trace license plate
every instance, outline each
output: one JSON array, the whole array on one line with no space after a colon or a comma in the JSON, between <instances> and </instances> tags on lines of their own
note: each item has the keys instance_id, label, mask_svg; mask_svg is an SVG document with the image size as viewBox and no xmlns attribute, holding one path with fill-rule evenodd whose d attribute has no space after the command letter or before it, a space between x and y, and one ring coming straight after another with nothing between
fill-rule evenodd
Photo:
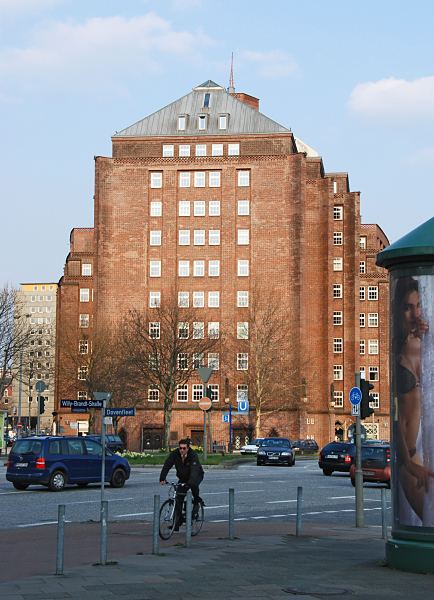
<instances>
[{"instance_id":1,"label":"license plate","mask_svg":"<svg viewBox=\"0 0 434 600\"><path fill-rule=\"evenodd\" d=\"M363 475L370 476L372 476L376 474L372 471L363 470L363 472L362 470Z\"/></svg>"},{"instance_id":2,"label":"license plate","mask_svg":"<svg viewBox=\"0 0 434 600\"><path fill-rule=\"evenodd\" d=\"M278 457L274 456L268 457L270 460L278 460Z\"/></svg>"},{"instance_id":3,"label":"license plate","mask_svg":"<svg viewBox=\"0 0 434 600\"><path fill-rule=\"evenodd\" d=\"M20 462L22 463L15 463L15 466L18 467L27 467L28 465L28 463Z\"/></svg>"},{"instance_id":4,"label":"license plate","mask_svg":"<svg viewBox=\"0 0 434 600\"><path fill-rule=\"evenodd\" d=\"M326 458L331 459L337 459L338 457L339 456L334 454L333 454L326 455Z\"/></svg>"}]
</instances>

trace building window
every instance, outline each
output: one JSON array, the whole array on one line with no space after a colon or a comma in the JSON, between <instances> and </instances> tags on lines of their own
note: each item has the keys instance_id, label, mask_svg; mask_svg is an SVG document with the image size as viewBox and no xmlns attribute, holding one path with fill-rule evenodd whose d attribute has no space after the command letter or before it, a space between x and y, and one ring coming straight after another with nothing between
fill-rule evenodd
<instances>
[{"instance_id":1,"label":"building window","mask_svg":"<svg viewBox=\"0 0 434 600\"><path fill-rule=\"evenodd\" d=\"M198 129L204 131L202 130L206 130L207 122L207 115L199 115L198 118Z\"/></svg>"},{"instance_id":2,"label":"building window","mask_svg":"<svg viewBox=\"0 0 434 600\"><path fill-rule=\"evenodd\" d=\"M86 366L80 366L78 369L78 380L83 381L84 381L87 379L88 373L88 367Z\"/></svg>"},{"instance_id":3,"label":"building window","mask_svg":"<svg viewBox=\"0 0 434 600\"><path fill-rule=\"evenodd\" d=\"M151 386L148 389L148 401L151 402L158 402L159 400L159 389L155 387Z\"/></svg>"},{"instance_id":4,"label":"building window","mask_svg":"<svg viewBox=\"0 0 434 600\"><path fill-rule=\"evenodd\" d=\"M248 307L249 305L249 292L247 291L237 291L237 307Z\"/></svg>"},{"instance_id":5,"label":"building window","mask_svg":"<svg viewBox=\"0 0 434 600\"><path fill-rule=\"evenodd\" d=\"M90 300L90 292L89 288L81 288L80 291L80 302L89 302Z\"/></svg>"},{"instance_id":6,"label":"building window","mask_svg":"<svg viewBox=\"0 0 434 600\"><path fill-rule=\"evenodd\" d=\"M368 367L369 377L369 381L379 381L379 367L377 366L370 366Z\"/></svg>"},{"instance_id":7,"label":"building window","mask_svg":"<svg viewBox=\"0 0 434 600\"><path fill-rule=\"evenodd\" d=\"M178 233L178 243L181 247L182 246L190 245L190 231L188 230L179 230Z\"/></svg>"},{"instance_id":8,"label":"building window","mask_svg":"<svg viewBox=\"0 0 434 600\"><path fill-rule=\"evenodd\" d=\"M342 325L343 323L343 312L341 311L334 311L333 314L333 325Z\"/></svg>"},{"instance_id":9,"label":"building window","mask_svg":"<svg viewBox=\"0 0 434 600\"><path fill-rule=\"evenodd\" d=\"M209 187L220 187L221 185L221 172L219 171L212 171L210 172L209 173Z\"/></svg>"},{"instance_id":10,"label":"building window","mask_svg":"<svg viewBox=\"0 0 434 600\"><path fill-rule=\"evenodd\" d=\"M378 410L380 407L380 402L379 393L377 392L371 392L370 395L373 399L369 404L370 407Z\"/></svg>"},{"instance_id":11,"label":"building window","mask_svg":"<svg viewBox=\"0 0 434 600\"><path fill-rule=\"evenodd\" d=\"M161 261L150 261L149 276L152 277L161 277Z\"/></svg>"},{"instance_id":12,"label":"building window","mask_svg":"<svg viewBox=\"0 0 434 600\"><path fill-rule=\"evenodd\" d=\"M150 187L153 188L161 188L162 186L163 176L162 172L151 172L150 175Z\"/></svg>"},{"instance_id":13,"label":"building window","mask_svg":"<svg viewBox=\"0 0 434 600\"><path fill-rule=\"evenodd\" d=\"M179 145L179 157L190 157L190 145L186 145L184 143L183 145Z\"/></svg>"},{"instance_id":14,"label":"building window","mask_svg":"<svg viewBox=\"0 0 434 600\"><path fill-rule=\"evenodd\" d=\"M365 327L366 325L366 317L365 313L359 313L359 326L361 327Z\"/></svg>"},{"instance_id":15,"label":"building window","mask_svg":"<svg viewBox=\"0 0 434 600\"><path fill-rule=\"evenodd\" d=\"M238 402L247 401L248 399L248 385L246 384L237 384L237 393L236 398L238 404Z\"/></svg>"},{"instance_id":16,"label":"building window","mask_svg":"<svg viewBox=\"0 0 434 600\"><path fill-rule=\"evenodd\" d=\"M333 245L339 245L339 246L343 244L343 233L341 232L334 232L333 235Z\"/></svg>"},{"instance_id":17,"label":"building window","mask_svg":"<svg viewBox=\"0 0 434 600\"><path fill-rule=\"evenodd\" d=\"M249 200L238 200L237 205L237 212L238 216L248 216L249 214Z\"/></svg>"},{"instance_id":18,"label":"building window","mask_svg":"<svg viewBox=\"0 0 434 600\"><path fill-rule=\"evenodd\" d=\"M193 271L193 275L196 277L203 277L205 273L205 261L203 260L195 260L194 262Z\"/></svg>"},{"instance_id":19,"label":"building window","mask_svg":"<svg viewBox=\"0 0 434 600\"><path fill-rule=\"evenodd\" d=\"M180 291L179 293L178 291L178 307L184 308L188 308L189 306L189 292L184 291Z\"/></svg>"},{"instance_id":20,"label":"building window","mask_svg":"<svg viewBox=\"0 0 434 600\"><path fill-rule=\"evenodd\" d=\"M379 340L377 339L372 339L368 340L368 354L373 355L378 355L379 353Z\"/></svg>"},{"instance_id":21,"label":"building window","mask_svg":"<svg viewBox=\"0 0 434 600\"><path fill-rule=\"evenodd\" d=\"M335 408L343 408L343 391L335 391L333 392L333 396L334 404Z\"/></svg>"},{"instance_id":22,"label":"building window","mask_svg":"<svg viewBox=\"0 0 434 600\"><path fill-rule=\"evenodd\" d=\"M218 200L210 200L209 203L208 212L209 210L209 216L220 216L220 201Z\"/></svg>"},{"instance_id":23,"label":"building window","mask_svg":"<svg viewBox=\"0 0 434 600\"><path fill-rule=\"evenodd\" d=\"M163 145L162 156L165 157L174 157L174 145Z\"/></svg>"},{"instance_id":24,"label":"building window","mask_svg":"<svg viewBox=\"0 0 434 600\"><path fill-rule=\"evenodd\" d=\"M150 246L160 246L161 244L161 230L151 230L150 233Z\"/></svg>"},{"instance_id":25,"label":"building window","mask_svg":"<svg viewBox=\"0 0 434 600\"><path fill-rule=\"evenodd\" d=\"M220 292L218 291L209 291L208 294L208 307L211 308L218 308L219 306Z\"/></svg>"},{"instance_id":26,"label":"building window","mask_svg":"<svg viewBox=\"0 0 434 600\"><path fill-rule=\"evenodd\" d=\"M333 284L333 298L338 299L339 299L343 297L343 285L341 284Z\"/></svg>"},{"instance_id":27,"label":"building window","mask_svg":"<svg viewBox=\"0 0 434 600\"><path fill-rule=\"evenodd\" d=\"M162 202L160 201L151 201L150 206L150 216L155 217L161 217L162 215Z\"/></svg>"},{"instance_id":28,"label":"building window","mask_svg":"<svg viewBox=\"0 0 434 600\"><path fill-rule=\"evenodd\" d=\"M202 399L204 394L203 389L203 384L193 384L193 388L192 401L194 402L198 402Z\"/></svg>"},{"instance_id":29,"label":"building window","mask_svg":"<svg viewBox=\"0 0 434 600\"><path fill-rule=\"evenodd\" d=\"M177 387L177 401L180 402L188 402L188 386L189 385L185 384Z\"/></svg>"},{"instance_id":30,"label":"building window","mask_svg":"<svg viewBox=\"0 0 434 600\"><path fill-rule=\"evenodd\" d=\"M334 206L333 209L333 219L336 220L343 220L343 206Z\"/></svg>"},{"instance_id":31,"label":"building window","mask_svg":"<svg viewBox=\"0 0 434 600\"><path fill-rule=\"evenodd\" d=\"M220 323L218 322L208 322L208 337L211 339L219 339Z\"/></svg>"},{"instance_id":32,"label":"building window","mask_svg":"<svg viewBox=\"0 0 434 600\"><path fill-rule=\"evenodd\" d=\"M203 308L205 304L205 293L202 291L194 291L193 294L193 307L198 308Z\"/></svg>"},{"instance_id":33,"label":"building window","mask_svg":"<svg viewBox=\"0 0 434 600\"><path fill-rule=\"evenodd\" d=\"M200 353L193 353L193 368L196 369L203 367L205 367L205 360L204 353L202 352Z\"/></svg>"},{"instance_id":34,"label":"building window","mask_svg":"<svg viewBox=\"0 0 434 600\"><path fill-rule=\"evenodd\" d=\"M178 339L188 339L189 337L189 323L187 322L179 322L178 325Z\"/></svg>"},{"instance_id":35,"label":"building window","mask_svg":"<svg viewBox=\"0 0 434 600\"><path fill-rule=\"evenodd\" d=\"M182 200L184 201L179 201L178 206L178 216L190 216L190 201Z\"/></svg>"},{"instance_id":36,"label":"building window","mask_svg":"<svg viewBox=\"0 0 434 600\"><path fill-rule=\"evenodd\" d=\"M367 240L366 236L361 236L359 240L359 245L360 249L365 250L366 250L367 244Z\"/></svg>"},{"instance_id":37,"label":"building window","mask_svg":"<svg viewBox=\"0 0 434 600\"><path fill-rule=\"evenodd\" d=\"M218 402L219 400L219 385L217 384L209 384L208 387L211 393L210 398L212 402Z\"/></svg>"},{"instance_id":38,"label":"building window","mask_svg":"<svg viewBox=\"0 0 434 600\"><path fill-rule=\"evenodd\" d=\"M157 291L150 291L149 296L149 307L152 308L159 308L161 303L161 292Z\"/></svg>"},{"instance_id":39,"label":"building window","mask_svg":"<svg viewBox=\"0 0 434 600\"><path fill-rule=\"evenodd\" d=\"M205 187L205 172L198 172L198 171L194 173L194 187Z\"/></svg>"},{"instance_id":40,"label":"building window","mask_svg":"<svg viewBox=\"0 0 434 600\"><path fill-rule=\"evenodd\" d=\"M361 274L365 274L366 272L366 265L365 261L360 261L359 265L359 273Z\"/></svg>"},{"instance_id":41,"label":"building window","mask_svg":"<svg viewBox=\"0 0 434 600\"><path fill-rule=\"evenodd\" d=\"M160 339L160 322L149 322L148 326L149 336L152 339Z\"/></svg>"},{"instance_id":42,"label":"building window","mask_svg":"<svg viewBox=\"0 0 434 600\"><path fill-rule=\"evenodd\" d=\"M360 301L364 301L366 297L366 290L364 286L361 286L359 289L359 299Z\"/></svg>"},{"instance_id":43,"label":"building window","mask_svg":"<svg viewBox=\"0 0 434 600\"><path fill-rule=\"evenodd\" d=\"M237 353L237 370L248 370L248 353Z\"/></svg>"},{"instance_id":44,"label":"building window","mask_svg":"<svg viewBox=\"0 0 434 600\"><path fill-rule=\"evenodd\" d=\"M212 144L212 156L223 156L223 144Z\"/></svg>"},{"instance_id":45,"label":"building window","mask_svg":"<svg viewBox=\"0 0 434 600\"><path fill-rule=\"evenodd\" d=\"M79 317L79 327L82 328L88 328L90 323L90 315L88 314L80 314Z\"/></svg>"},{"instance_id":46,"label":"building window","mask_svg":"<svg viewBox=\"0 0 434 600\"><path fill-rule=\"evenodd\" d=\"M229 144L228 145L228 156L238 156L240 153L240 144L238 143L231 143Z\"/></svg>"},{"instance_id":47,"label":"building window","mask_svg":"<svg viewBox=\"0 0 434 600\"><path fill-rule=\"evenodd\" d=\"M84 355L88 354L89 346L89 341L87 340L80 340L79 343L79 354Z\"/></svg>"},{"instance_id":48,"label":"building window","mask_svg":"<svg viewBox=\"0 0 434 600\"><path fill-rule=\"evenodd\" d=\"M365 368L364 366L360 366L359 368L360 376L361 379L365 379Z\"/></svg>"},{"instance_id":49,"label":"building window","mask_svg":"<svg viewBox=\"0 0 434 600\"><path fill-rule=\"evenodd\" d=\"M81 267L81 272L82 276L91 276L92 274L92 264L90 263L83 263ZM32 298L34 298L33 295Z\"/></svg>"},{"instance_id":50,"label":"building window","mask_svg":"<svg viewBox=\"0 0 434 600\"><path fill-rule=\"evenodd\" d=\"M193 339L203 339L204 337L204 322L193 322Z\"/></svg>"},{"instance_id":51,"label":"building window","mask_svg":"<svg viewBox=\"0 0 434 600\"><path fill-rule=\"evenodd\" d=\"M237 272L238 276L249 276L249 261L247 260L243 260L239 259L237 262Z\"/></svg>"},{"instance_id":52,"label":"building window","mask_svg":"<svg viewBox=\"0 0 434 600\"><path fill-rule=\"evenodd\" d=\"M178 130L180 131L184 131L186 128L186 122L187 120L186 115L181 115L179 116L178 117Z\"/></svg>"},{"instance_id":53,"label":"building window","mask_svg":"<svg viewBox=\"0 0 434 600\"><path fill-rule=\"evenodd\" d=\"M208 276L213 277L218 277L220 274L220 261L218 260L210 260L208 263Z\"/></svg>"},{"instance_id":54,"label":"building window","mask_svg":"<svg viewBox=\"0 0 434 600\"><path fill-rule=\"evenodd\" d=\"M343 269L343 258L341 257L334 257L333 260L333 271L342 271Z\"/></svg>"},{"instance_id":55,"label":"building window","mask_svg":"<svg viewBox=\"0 0 434 600\"><path fill-rule=\"evenodd\" d=\"M218 120L219 129L222 130L226 130L227 128L227 122L228 120L227 115L219 115Z\"/></svg>"},{"instance_id":56,"label":"building window","mask_svg":"<svg viewBox=\"0 0 434 600\"><path fill-rule=\"evenodd\" d=\"M209 241L209 245L220 245L220 230L209 230L209 235L208 233Z\"/></svg>"},{"instance_id":57,"label":"building window","mask_svg":"<svg viewBox=\"0 0 434 600\"><path fill-rule=\"evenodd\" d=\"M178 261L178 276L181 277L188 277L190 274L190 261L187 261L182 260Z\"/></svg>"},{"instance_id":58,"label":"building window","mask_svg":"<svg viewBox=\"0 0 434 600\"><path fill-rule=\"evenodd\" d=\"M194 245L205 245L205 230L194 230Z\"/></svg>"},{"instance_id":59,"label":"building window","mask_svg":"<svg viewBox=\"0 0 434 600\"><path fill-rule=\"evenodd\" d=\"M378 313L368 313L368 327L378 327Z\"/></svg>"},{"instance_id":60,"label":"building window","mask_svg":"<svg viewBox=\"0 0 434 600\"><path fill-rule=\"evenodd\" d=\"M191 173L189 172L180 172L179 175L179 187L182 188L188 188L190 187L191 179Z\"/></svg>"},{"instance_id":61,"label":"building window","mask_svg":"<svg viewBox=\"0 0 434 600\"><path fill-rule=\"evenodd\" d=\"M214 371L218 371L219 369L219 353L213 353L215 352L211 353L208 353L208 367L213 369Z\"/></svg>"},{"instance_id":62,"label":"building window","mask_svg":"<svg viewBox=\"0 0 434 600\"><path fill-rule=\"evenodd\" d=\"M88 398L87 392L85 391L78 391L77 396L78 400L87 400Z\"/></svg>"},{"instance_id":63,"label":"building window","mask_svg":"<svg viewBox=\"0 0 434 600\"><path fill-rule=\"evenodd\" d=\"M203 157L207 155L207 149L206 144L197 144L195 148L195 151L196 157Z\"/></svg>"},{"instance_id":64,"label":"building window","mask_svg":"<svg viewBox=\"0 0 434 600\"><path fill-rule=\"evenodd\" d=\"M177 366L179 370L187 370L188 368L188 354L186 353L178 353L177 360Z\"/></svg>"},{"instance_id":65,"label":"building window","mask_svg":"<svg viewBox=\"0 0 434 600\"><path fill-rule=\"evenodd\" d=\"M378 287L376 286L368 286L368 300L378 301Z\"/></svg>"},{"instance_id":66,"label":"building window","mask_svg":"<svg viewBox=\"0 0 434 600\"><path fill-rule=\"evenodd\" d=\"M333 341L333 353L342 353L343 351L343 339L341 338L334 338Z\"/></svg>"},{"instance_id":67,"label":"building window","mask_svg":"<svg viewBox=\"0 0 434 600\"><path fill-rule=\"evenodd\" d=\"M250 184L250 171L242 170L243 171L238 171L238 187L248 187Z\"/></svg>"},{"instance_id":68,"label":"building window","mask_svg":"<svg viewBox=\"0 0 434 600\"><path fill-rule=\"evenodd\" d=\"M341 365L334 365L333 368L333 379L336 380L343 380L343 366Z\"/></svg>"},{"instance_id":69,"label":"building window","mask_svg":"<svg viewBox=\"0 0 434 600\"><path fill-rule=\"evenodd\" d=\"M237 232L237 241L238 245L249 245L249 230L247 229L238 229Z\"/></svg>"},{"instance_id":70,"label":"building window","mask_svg":"<svg viewBox=\"0 0 434 600\"><path fill-rule=\"evenodd\" d=\"M335 195L338 191L338 186L337 181L333 181L333 192Z\"/></svg>"},{"instance_id":71,"label":"building window","mask_svg":"<svg viewBox=\"0 0 434 600\"><path fill-rule=\"evenodd\" d=\"M366 345L365 340L360 340L359 343L359 354L361 355L365 355L366 349Z\"/></svg>"},{"instance_id":72,"label":"building window","mask_svg":"<svg viewBox=\"0 0 434 600\"><path fill-rule=\"evenodd\" d=\"M206 206L205 201L201 200L194 202L194 216L205 216L205 214Z\"/></svg>"},{"instance_id":73,"label":"building window","mask_svg":"<svg viewBox=\"0 0 434 600\"><path fill-rule=\"evenodd\" d=\"M247 322L237 322L237 339L248 339L249 335L249 323Z\"/></svg>"}]
</instances>

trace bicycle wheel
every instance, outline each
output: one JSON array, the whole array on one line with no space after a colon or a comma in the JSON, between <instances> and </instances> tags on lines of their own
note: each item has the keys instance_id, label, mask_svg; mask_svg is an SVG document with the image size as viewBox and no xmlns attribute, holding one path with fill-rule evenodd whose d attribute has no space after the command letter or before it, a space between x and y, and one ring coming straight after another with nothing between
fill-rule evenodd
<instances>
[{"instance_id":1,"label":"bicycle wheel","mask_svg":"<svg viewBox=\"0 0 434 600\"><path fill-rule=\"evenodd\" d=\"M192 530L191 535L194 536L198 535L201 530L203 524L204 518L204 510L203 505L200 501L197 511L197 514L192 517Z\"/></svg>"},{"instance_id":2,"label":"bicycle wheel","mask_svg":"<svg viewBox=\"0 0 434 600\"><path fill-rule=\"evenodd\" d=\"M159 536L164 540L168 540L173 533L174 529L174 524L175 504L174 500L169 499L165 501L162 505L160 509L159 518Z\"/></svg>"}]
</instances>

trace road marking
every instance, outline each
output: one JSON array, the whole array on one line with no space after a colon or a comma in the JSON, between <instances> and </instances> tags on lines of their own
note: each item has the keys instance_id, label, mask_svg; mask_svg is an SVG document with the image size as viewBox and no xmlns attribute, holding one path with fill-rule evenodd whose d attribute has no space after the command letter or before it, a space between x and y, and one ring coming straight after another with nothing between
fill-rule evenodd
<instances>
[{"instance_id":1,"label":"road marking","mask_svg":"<svg viewBox=\"0 0 434 600\"><path fill-rule=\"evenodd\" d=\"M25 524L21 524L17 525L17 527L22 528L39 527L37 526L51 525L56 524L59 522L57 521L46 521L48 522L44 522ZM65 523L70 523L73 521L69 520L65 520Z\"/></svg>"},{"instance_id":2,"label":"road marking","mask_svg":"<svg viewBox=\"0 0 434 600\"><path fill-rule=\"evenodd\" d=\"M266 491L262 489L260 490L235 490L235 494L250 493L262 492ZM228 494L228 491L216 492L208 492L204 491L203 494L204 496L217 495Z\"/></svg>"},{"instance_id":3,"label":"road marking","mask_svg":"<svg viewBox=\"0 0 434 600\"><path fill-rule=\"evenodd\" d=\"M209 509L218 508L226 508L230 506L227 504L223 505L209 506L205 506L205 509Z\"/></svg>"},{"instance_id":4,"label":"road marking","mask_svg":"<svg viewBox=\"0 0 434 600\"><path fill-rule=\"evenodd\" d=\"M331 500L348 499L354 499L355 497L354 493L353 495L349 496L330 497L327 499Z\"/></svg>"},{"instance_id":5,"label":"road marking","mask_svg":"<svg viewBox=\"0 0 434 600\"><path fill-rule=\"evenodd\" d=\"M268 501L265 503L269 504L286 503L290 503L297 502L297 500L295 499L293 500L284 500Z\"/></svg>"},{"instance_id":6,"label":"road marking","mask_svg":"<svg viewBox=\"0 0 434 600\"><path fill-rule=\"evenodd\" d=\"M138 516L153 515L153 511L149 512L130 513L117 515L114 515L114 518L120 518L127 517Z\"/></svg>"}]
</instances>

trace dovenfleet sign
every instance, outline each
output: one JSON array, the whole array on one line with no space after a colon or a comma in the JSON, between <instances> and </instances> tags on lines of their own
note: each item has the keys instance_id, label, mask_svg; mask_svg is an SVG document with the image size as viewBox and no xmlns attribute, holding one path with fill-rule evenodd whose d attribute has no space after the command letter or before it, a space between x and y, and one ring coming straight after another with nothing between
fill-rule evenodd
<instances>
[{"instance_id":1,"label":"dovenfleet sign","mask_svg":"<svg viewBox=\"0 0 434 600\"><path fill-rule=\"evenodd\" d=\"M113 408L106 408L105 413L106 417L120 417L135 416L135 408L133 407L117 407Z\"/></svg>"}]
</instances>

